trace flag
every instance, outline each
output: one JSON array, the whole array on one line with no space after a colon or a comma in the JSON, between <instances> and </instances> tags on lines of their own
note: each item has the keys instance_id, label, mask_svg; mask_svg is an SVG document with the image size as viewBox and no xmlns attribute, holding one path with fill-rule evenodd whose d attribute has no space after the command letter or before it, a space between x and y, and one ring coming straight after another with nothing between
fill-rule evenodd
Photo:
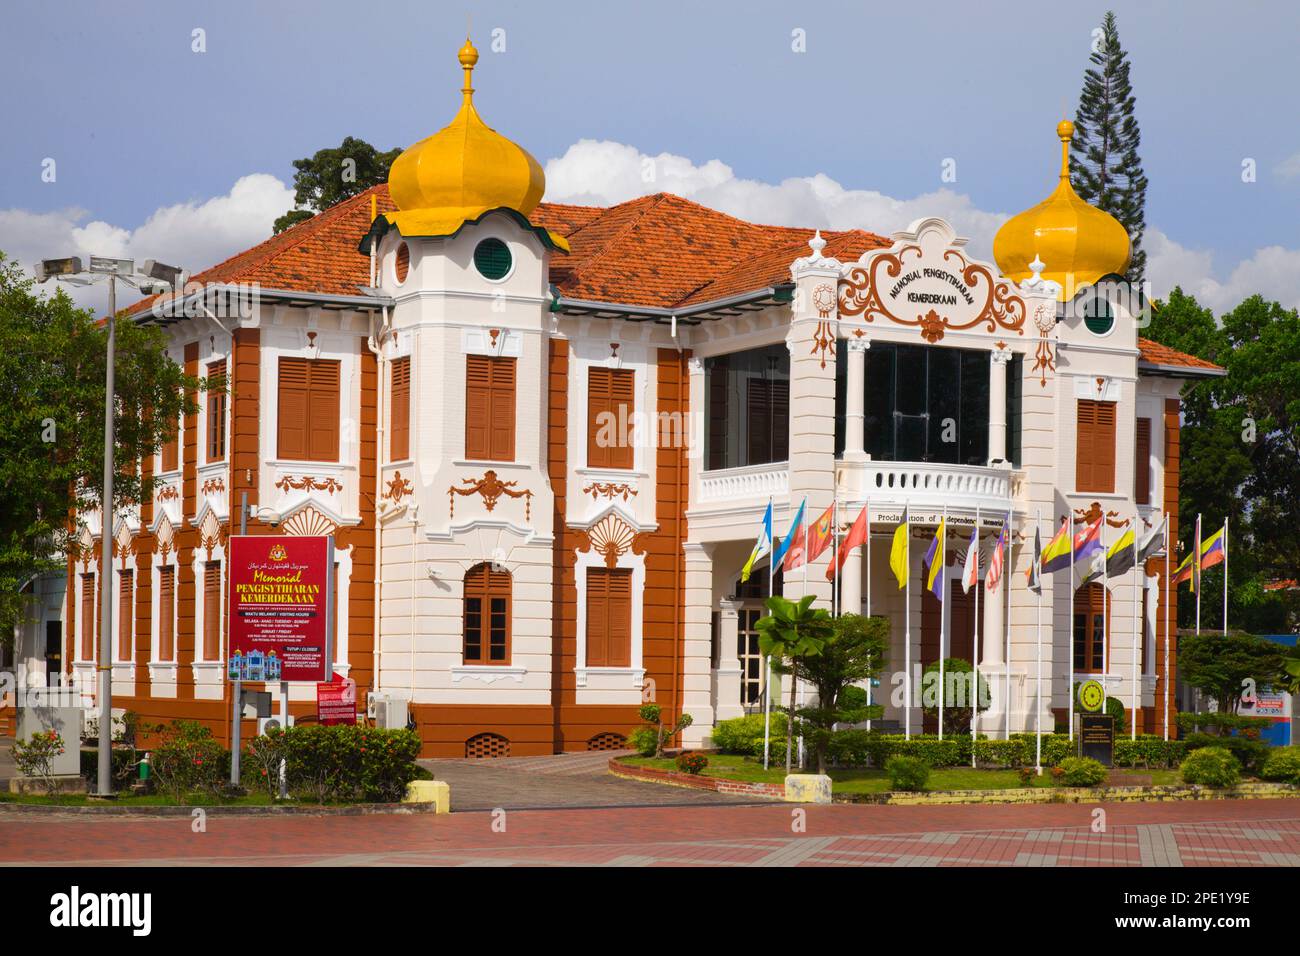
<instances>
[{"instance_id":1,"label":"flag","mask_svg":"<svg viewBox=\"0 0 1300 956\"><path fill-rule=\"evenodd\" d=\"M746 582L750 576L756 563L772 551L772 530L773 526L772 505L770 501L763 519L758 538L749 558L746 562L741 573L741 583Z\"/></svg>"},{"instance_id":2,"label":"flag","mask_svg":"<svg viewBox=\"0 0 1300 956\"><path fill-rule=\"evenodd\" d=\"M1041 553L1042 561L1040 573L1052 573L1070 567L1070 540L1068 527L1068 518L1062 522L1061 530L1054 536Z\"/></svg>"},{"instance_id":3,"label":"flag","mask_svg":"<svg viewBox=\"0 0 1300 956\"><path fill-rule=\"evenodd\" d=\"M788 573L805 564L808 544L808 528L801 527L797 530L792 530L791 534L793 541L786 553L782 565L783 571Z\"/></svg>"},{"instance_id":4,"label":"flag","mask_svg":"<svg viewBox=\"0 0 1300 956\"><path fill-rule=\"evenodd\" d=\"M806 504L806 498L801 504L787 535L778 542L773 553L773 566L781 565L788 551L792 545L798 543L802 550L803 542L803 535L799 533L802 527L804 511Z\"/></svg>"},{"instance_id":5,"label":"flag","mask_svg":"<svg viewBox=\"0 0 1300 956\"><path fill-rule=\"evenodd\" d=\"M1041 596L1042 584L1041 574L1042 570L1042 562L1044 554L1041 543L1040 528L1036 521L1035 529L1033 559L1026 573L1028 581L1029 590Z\"/></svg>"},{"instance_id":6,"label":"flag","mask_svg":"<svg viewBox=\"0 0 1300 956\"><path fill-rule=\"evenodd\" d=\"M834 535L834 520L835 506L833 503L810 527L808 537L807 556L806 560L810 563L820 556L832 544Z\"/></svg>"},{"instance_id":7,"label":"flag","mask_svg":"<svg viewBox=\"0 0 1300 956\"><path fill-rule=\"evenodd\" d=\"M1202 570L1215 566L1225 560L1226 550L1224 538L1224 529L1220 528L1216 533L1202 543L1200 551L1201 557L1200 566Z\"/></svg>"},{"instance_id":8,"label":"flag","mask_svg":"<svg viewBox=\"0 0 1300 956\"><path fill-rule=\"evenodd\" d=\"M1100 516L1090 525L1086 525L1074 534L1073 540L1074 558L1076 563L1086 557L1102 550L1100 535L1105 516Z\"/></svg>"},{"instance_id":9,"label":"flag","mask_svg":"<svg viewBox=\"0 0 1300 956\"><path fill-rule=\"evenodd\" d=\"M1195 583L1193 579L1193 570L1194 572L1193 560L1194 554L1188 554L1178 567L1172 580L1175 587L1179 586L1186 581L1193 580L1192 588L1193 594L1195 591Z\"/></svg>"},{"instance_id":10,"label":"flag","mask_svg":"<svg viewBox=\"0 0 1300 956\"><path fill-rule=\"evenodd\" d=\"M1092 582L1101 580L1104 574L1106 554L1099 550L1094 552L1086 559L1076 566L1074 581L1076 590Z\"/></svg>"},{"instance_id":11,"label":"flag","mask_svg":"<svg viewBox=\"0 0 1300 956\"><path fill-rule=\"evenodd\" d=\"M826 574L828 580L832 580L841 572L848 555L852 550L865 544L868 534L868 523L867 508L865 505L851 526L846 536L840 541L838 549L827 569Z\"/></svg>"},{"instance_id":12,"label":"flag","mask_svg":"<svg viewBox=\"0 0 1300 956\"><path fill-rule=\"evenodd\" d=\"M945 519L941 519L924 560L928 568L926 579L926 587L936 598L943 600L944 593L942 571L945 561L946 534Z\"/></svg>"},{"instance_id":13,"label":"flag","mask_svg":"<svg viewBox=\"0 0 1300 956\"><path fill-rule=\"evenodd\" d=\"M907 585L910 561L907 511L905 507L903 519L895 531L891 547L890 560L890 566L898 582L899 589L904 589Z\"/></svg>"},{"instance_id":14,"label":"flag","mask_svg":"<svg viewBox=\"0 0 1300 956\"><path fill-rule=\"evenodd\" d=\"M979 575L979 530L976 526L972 531L966 554L962 580L964 593L968 593L977 584Z\"/></svg>"},{"instance_id":15,"label":"flag","mask_svg":"<svg viewBox=\"0 0 1300 956\"><path fill-rule=\"evenodd\" d=\"M1161 523L1145 535L1138 546L1138 563L1143 564L1162 549L1164 544L1165 528L1165 519L1162 518Z\"/></svg>"},{"instance_id":16,"label":"flag","mask_svg":"<svg viewBox=\"0 0 1300 956\"><path fill-rule=\"evenodd\" d=\"M1125 573L1134 567L1136 552L1136 538L1134 529L1131 527L1112 544L1108 550L1106 557L1106 573L1108 577L1117 577Z\"/></svg>"},{"instance_id":17,"label":"flag","mask_svg":"<svg viewBox=\"0 0 1300 956\"><path fill-rule=\"evenodd\" d=\"M985 589L990 593L996 590L1000 582L1005 556L1005 552L1008 527L1008 523L1004 523L1003 528L996 542L990 558L989 567L985 580Z\"/></svg>"}]
</instances>

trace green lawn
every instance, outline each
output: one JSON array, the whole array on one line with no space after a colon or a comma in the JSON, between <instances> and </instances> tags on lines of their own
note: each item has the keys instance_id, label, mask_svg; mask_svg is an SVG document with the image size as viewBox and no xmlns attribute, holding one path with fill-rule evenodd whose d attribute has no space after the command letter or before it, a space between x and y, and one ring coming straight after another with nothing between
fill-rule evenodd
<instances>
[{"instance_id":1,"label":"green lawn","mask_svg":"<svg viewBox=\"0 0 1300 956\"><path fill-rule=\"evenodd\" d=\"M1016 770L980 770L968 768L947 768L932 770L926 790L1004 789L1023 786ZM752 782L783 783L785 775L784 764L774 764L767 770L763 769L761 761L748 757L725 754L708 754L709 764L702 775ZM890 790L889 780L885 771L868 769L832 769L829 774L832 779L834 791L841 793L878 793ZM1176 770L1119 770L1123 773L1150 778L1153 785L1173 785L1180 781ZM627 764L665 770L677 770L673 758L662 759L633 757L622 760ZM1033 786L1051 786L1053 778L1045 767L1043 775L1030 781Z\"/></svg>"},{"instance_id":2,"label":"green lawn","mask_svg":"<svg viewBox=\"0 0 1300 956\"><path fill-rule=\"evenodd\" d=\"M170 796L156 793L147 795L121 794L110 801L96 799L83 794L61 794L53 796L37 795L18 795L0 791L0 803L12 803L59 806L177 806ZM251 793L246 796L234 798L223 798L194 794L181 805L192 806L266 806L275 802L266 793ZM296 804L304 801L292 801Z\"/></svg>"}]
</instances>

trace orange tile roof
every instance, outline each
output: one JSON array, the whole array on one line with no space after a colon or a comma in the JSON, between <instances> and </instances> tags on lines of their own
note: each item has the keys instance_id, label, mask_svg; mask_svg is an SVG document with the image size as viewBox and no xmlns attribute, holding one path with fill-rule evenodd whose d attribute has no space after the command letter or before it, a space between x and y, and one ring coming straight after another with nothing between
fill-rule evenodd
<instances>
[{"instance_id":1,"label":"orange tile roof","mask_svg":"<svg viewBox=\"0 0 1300 956\"><path fill-rule=\"evenodd\" d=\"M808 254L813 229L753 224L672 194L658 193L603 208L542 202L529 221L568 238L571 254L551 256L550 280L566 298L668 309L692 306L790 281L789 268L794 259ZM344 201L247 250L192 276L192 281L203 283L256 283L266 289L354 296L368 281L368 258L357 252L357 242L370 226L370 196L375 195L380 213L396 209L385 183ZM823 231L827 244L822 253L848 262L867 250L889 246L889 239L865 230ZM1142 360L1155 365L1213 372L1218 366L1146 339L1139 339ZM129 314L140 314L154 301L151 296L130 307Z\"/></svg>"}]
</instances>

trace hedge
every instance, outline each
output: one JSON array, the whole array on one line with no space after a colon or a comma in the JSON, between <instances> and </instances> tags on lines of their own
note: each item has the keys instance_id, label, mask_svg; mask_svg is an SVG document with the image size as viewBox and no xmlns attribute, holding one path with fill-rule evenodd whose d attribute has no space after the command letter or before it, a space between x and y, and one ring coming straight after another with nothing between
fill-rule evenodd
<instances>
[{"instance_id":1,"label":"hedge","mask_svg":"<svg viewBox=\"0 0 1300 956\"><path fill-rule=\"evenodd\" d=\"M1177 740L1165 740L1159 735L1143 734L1134 739L1126 738L1116 739L1114 746L1114 764L1119 767L1151 769L1171 769L1177 767L1185 757L1188 751L1186 742Z\"/></svg>"}]
</instances>

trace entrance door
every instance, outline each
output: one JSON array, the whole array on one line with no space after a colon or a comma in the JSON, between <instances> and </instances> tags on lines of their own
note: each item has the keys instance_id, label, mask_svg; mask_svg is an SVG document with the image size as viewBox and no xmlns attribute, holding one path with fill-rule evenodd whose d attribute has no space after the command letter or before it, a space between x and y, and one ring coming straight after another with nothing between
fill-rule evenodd
<instances>
[{"instance_id":1,"label":"entrance door","mask_svg":"<svg viewBox=\"0 0 1300 956\"><path fill-rule=\"evenodd\" d=\"M62 622L55 620L46 622L44 659L46 666L46 678L47 686L55 686L61 682L62 666Z\"/></svg>"}]
</instances>

